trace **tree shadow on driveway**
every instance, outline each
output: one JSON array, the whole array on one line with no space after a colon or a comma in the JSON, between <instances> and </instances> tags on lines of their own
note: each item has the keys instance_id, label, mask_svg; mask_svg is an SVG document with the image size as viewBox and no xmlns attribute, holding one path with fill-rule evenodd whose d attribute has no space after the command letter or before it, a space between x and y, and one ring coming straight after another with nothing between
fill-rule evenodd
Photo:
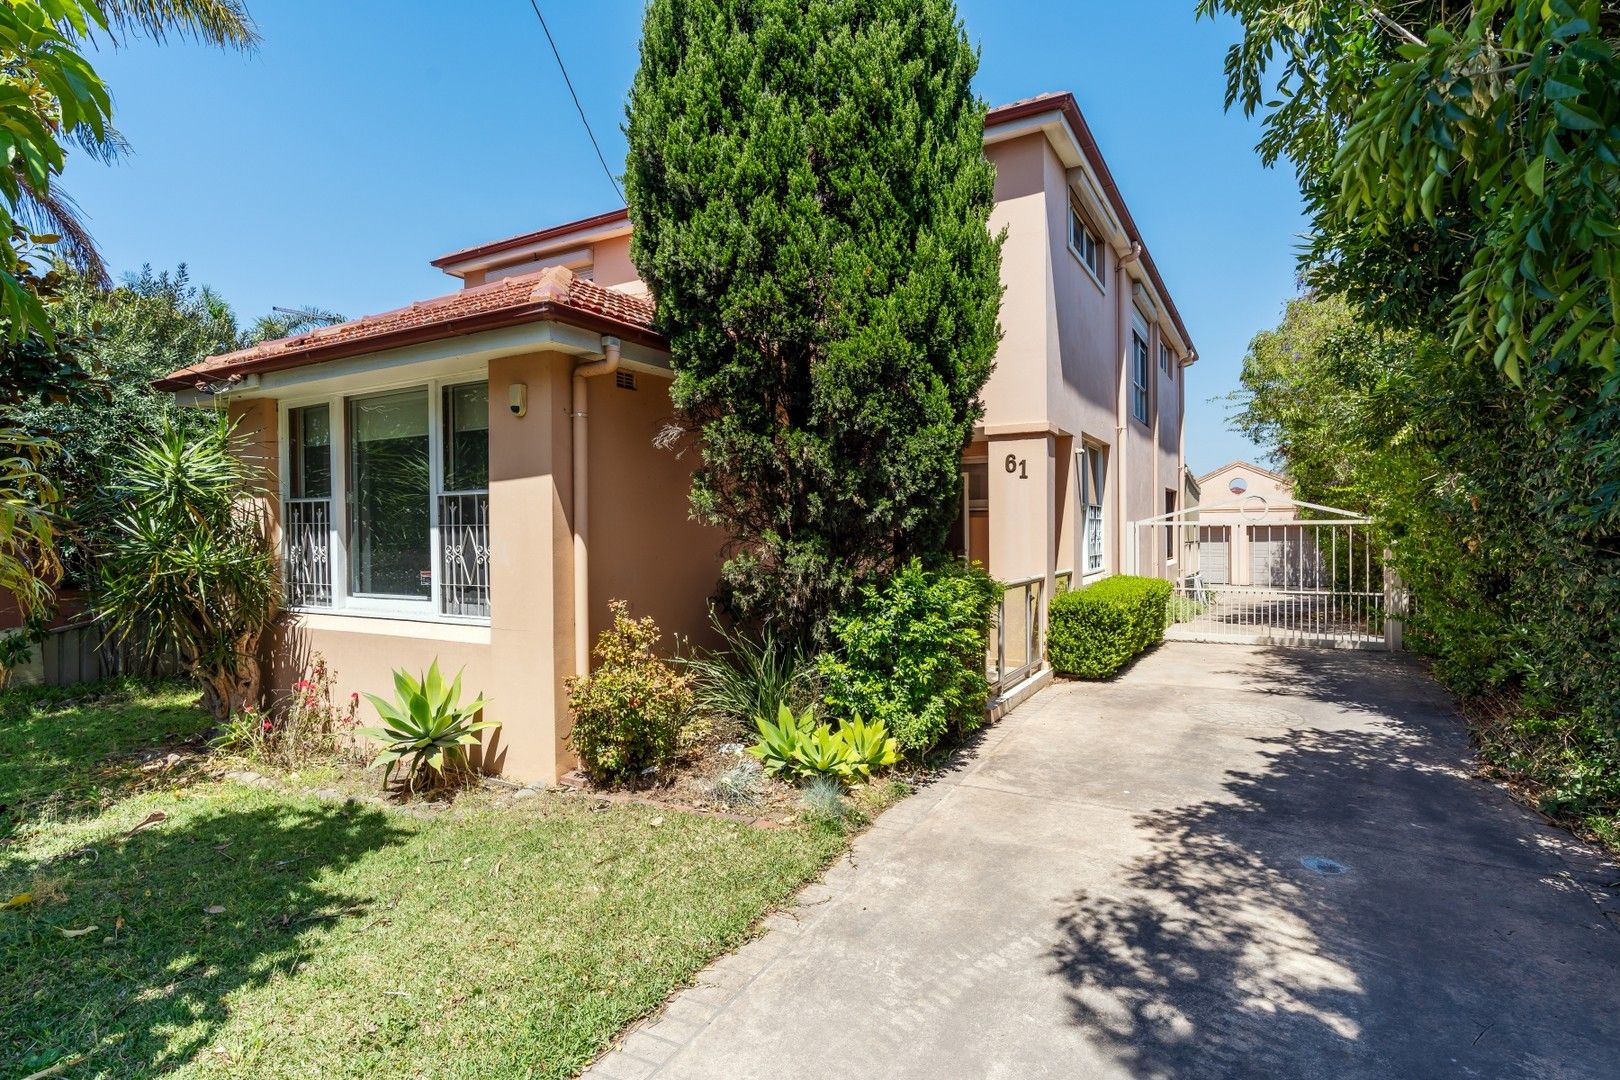
<instances>
[{"instance_id":1,"label":"tree shadow on driveway","mask_svg":"<svg viewBox=\"0 0 1620 1080\"><path fill-rule=\"evenodd\" d=\"M1278 651L1256 670L1239 672L1249 691L1307 697L1339 706L1345 727L1292 725L1252 737L1263 766L1227 773L1218 798L1136 817L1133 832L1146 850L1130 860L1117 884L1074 895L1059 921L1053 967L1066 984L1073 1023L1136 1077L1613 1077L1620 1052L1620 1026L1613 1003L1620 935L1600 910L1620 903L1604 886L1620 875L1469 774L1459 723L1432 689L1379 657Z\"/></svg>"}]
</instances>

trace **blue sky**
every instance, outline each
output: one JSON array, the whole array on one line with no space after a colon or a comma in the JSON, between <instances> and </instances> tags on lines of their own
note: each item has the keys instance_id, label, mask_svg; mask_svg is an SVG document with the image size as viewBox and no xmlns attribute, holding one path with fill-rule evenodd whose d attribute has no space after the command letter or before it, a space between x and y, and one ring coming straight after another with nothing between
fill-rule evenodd
<instances>
[{"instance_id":1,"label":"blue sky","mask_svg":"<svg viewBox=\"0 0 1620 1080\"><path fill-rule=\"evenodd\" d=\"M194 280L214 286L246 317L281 306L316 305L356 317L447 291L454 283L427 264L431 258L459 247L595 213L619 205L589 146L527 0L487 0L466 4L411 0L383 4L248 0L265 40L255 54L224 54L183 44L102 52L95 61L114 91L117 122L135 148L130 159L111 167L75 160L64 177L116 271L189 264ZM1291 172L1263 170L1253 153L1256 125L1222 111L1222 61L1236 26L1193 19L1191 0L1140 0L1134 3L957 0L969 35L983 50L977 89L993 104L1061 88L1074 90L1200 350L1188 384L1188 460L1199 473L1255 451L1226 427L1222 396L1235 387L1243 349L1254 333L1275 323L1294 287L1294 251L1304 225ZM622 105L635 68L641 4L633 0L565 4L541 1L611 165L623 162Z\"/></svg>"}]
</instances>

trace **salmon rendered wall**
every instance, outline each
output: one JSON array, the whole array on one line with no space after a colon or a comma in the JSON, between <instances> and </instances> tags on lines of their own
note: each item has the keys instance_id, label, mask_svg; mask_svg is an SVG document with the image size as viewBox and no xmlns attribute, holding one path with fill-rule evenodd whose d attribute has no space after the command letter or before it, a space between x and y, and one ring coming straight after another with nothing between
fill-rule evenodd
<instances>
[{"instance_id":1,"label":"salmon rendered wall","mask_svg":"<svg viewBox=\"0 0 1620 1080\"><path fill-rule=\"evenodd\" d=\"M678 640L706 646L716 644L708 616L709 601L718 584L725 534L691 520L688 500L692 470L699 462L698 446L685 437L672 449L661 449L653 442L672 417L668 378L641 372L619 372L634 378L634 389L621 385L621 378L610 374L587 379L589 425L591 634L596 635L609 624L609 600L625 599L635 617L651 616L663 632L662 653L675 649Z\"/></svg>"}]
</instances>

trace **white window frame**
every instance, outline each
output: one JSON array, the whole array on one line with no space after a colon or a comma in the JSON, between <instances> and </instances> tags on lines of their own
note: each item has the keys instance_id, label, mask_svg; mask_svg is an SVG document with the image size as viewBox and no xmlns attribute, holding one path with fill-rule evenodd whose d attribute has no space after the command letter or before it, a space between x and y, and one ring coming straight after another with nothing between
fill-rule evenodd
<instances>
[{"instance_id":1,"label":"white window frame","mask_svg":"<svg viewBox=\"0 0 1620 1080\"><path fill-rule=\"evenodd\" d=\"M330 605L288 605L289 611L481 625L489 625L490 617L442 614L440 610L443 579L443 553L439 533L439 495L456 493L443 490L443 388L488 380L488 371L474 369L432 378L413 378L372 384L351 391L284 398L278 401L278 431L279 495L283 512L291 491L289 411L321 403L330 407L331 499L329 553L332 600ZM429 539L432 579L429 596L422 599L355 595L350 591L348 402L391 391L424 389L428 396L429 504ZM285 562L285 532L278 555Z\"/></svg>"},{"instance_id":2,"label":"white window frame","mask_svg":"<svg viewBox=\"0 0 1620 1080\"><path fill-rule=\"evenodd\" d=\"M1080 561L1082 581L1107 574L1108 536L1106 503L1107 483L1107 447L1086 442L1076 453L1077 474L1080 478L1081 527L1080 534ZM1090 545L1091 524L1095 518L1100 539L1096 566L1092 565Z\"/></svg>"},{"instance_id":3,"label":"white window frame","mask_svg":"<svg viewBox=\"0 0 1620 1080\"><path fill-rule=\"evenodd\" d=\"M1144 425L1149 424L1151 415L1151 385L1148 374L1150 362L1146 343L1140 336L1133 333L1132 352L1131 392L1132 390L1131 413L1133 418Z\"/></svg>"},{"instance_id":4,"label":"white window frame","mask_svg":"<svg viewBox=\"0 0 1620 1080\"><path fill-rule=\"evenodd\" d=\"M1181 495L1174 489L1167 488L1163 490L1165 495L1166 531L1166 550L1163 556L1167 565L1174 565L1178 560L1178 554L1181 543L1182 524L1176 516L1180 507Z\"/></svg>"},{"instance_id":5,"label":"white window frame","mask_svg":"<svg viewBox=\"0 0 1620 1080\"><path fill-rule=\"evenodd\" d=\"M1163 372L1173 380L1174 376L1174 355L1165 342L1161 340L1159 346L1159 352L1160 366Z\"/></svg>"},{"instance_id":6,"label":"white window frame","mask_svg":"<svg viewBox=\"0 0 1620 1080\"><path fill-rule=\"evenodd\" d=\"M1105 257L1102 242L1097 232L1090 227L1081 211L1071 199L1066 227L1068 248L1101 291L1107 292L1103 277Z\"/></svg>"}]
</instances>

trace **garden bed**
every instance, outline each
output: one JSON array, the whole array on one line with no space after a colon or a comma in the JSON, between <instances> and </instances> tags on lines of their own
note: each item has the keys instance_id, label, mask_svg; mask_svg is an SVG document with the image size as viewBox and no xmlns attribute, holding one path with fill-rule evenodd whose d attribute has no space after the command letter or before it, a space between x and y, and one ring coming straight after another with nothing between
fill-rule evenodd
<instances>
[{"instance_id":1,"label":"garden bed","mask_svg":"<svg viewBox=\"0 0 1620 1080\"><path fill-rule=\"evenodd\" d=\"M377 774L323 763L293 771L246 765L204 753L208 720L178 687L123 684L88 691L0 694L0 900L27 894L0 922L0 1074L21 1076L69 1061L64 1076L169 1073L198 1076L571 1075L712 958L745 940L760 917L788 898L846 846L848 824L802 813L784 785L750 813L777 826L761 829L703 802L701 794L730 749L692 758L667 781L609 799L559 791L468 789L450 801L391 806L378 799ZM902 789L881 782L853 801L874 811Z\"/></svg>"}]
</instances>

